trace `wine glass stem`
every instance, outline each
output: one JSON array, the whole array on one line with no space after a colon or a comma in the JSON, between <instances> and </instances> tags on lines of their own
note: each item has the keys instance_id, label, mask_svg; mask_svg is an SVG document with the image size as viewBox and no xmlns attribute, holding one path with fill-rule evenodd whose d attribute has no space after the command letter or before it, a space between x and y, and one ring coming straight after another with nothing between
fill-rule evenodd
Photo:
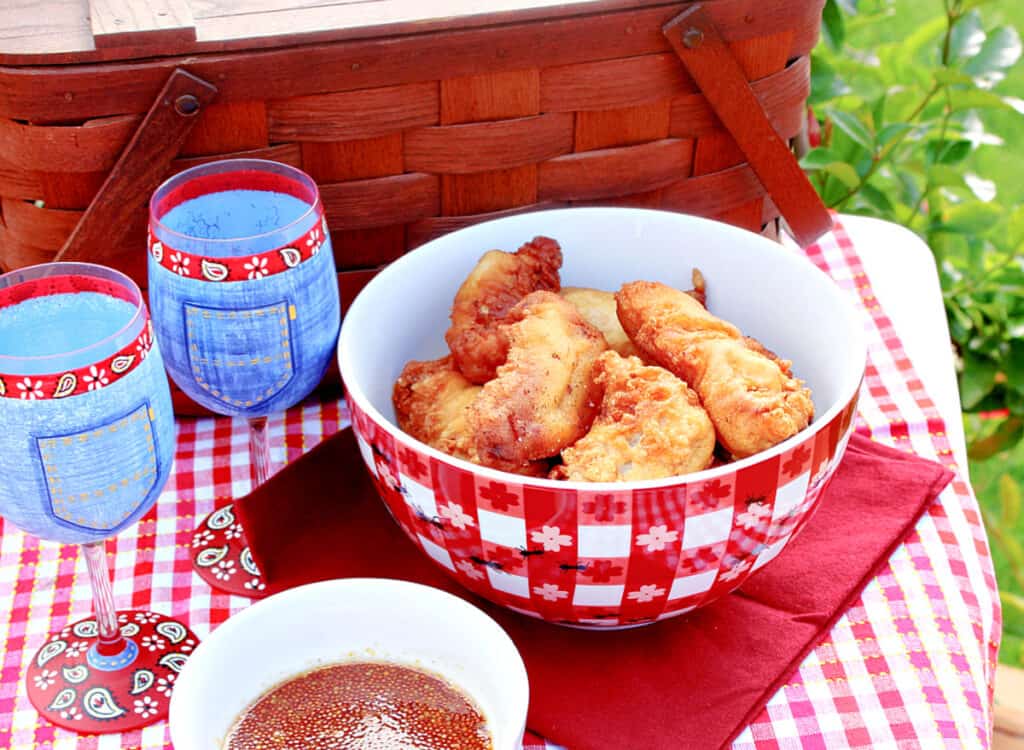
<instances>
[{"instance_id":1,"label":"wine glass stem","mask_svg":"<svg viewBox=\"0 0 1024 750\"><path fill-rule=\"evenodd\" d=\"M106 557L104 541L81 544L81 548L85 557L93 595L93 606L98 628L98 648L104 655L112 655L120 652L126 645L119 629Z\"/></svg>"},{"instance_id":2,"label":"wine glass stem","mask_svg":"<svg viewBox=\"0 0 1024 750\"><path fill-rule=\"evenodd\" d=\"M255 487L260 486L266 482L271 472L271 463L269 443L267 432L267 416L248 419L250 457L255 473Z\"/></svg>"}]
</instances>

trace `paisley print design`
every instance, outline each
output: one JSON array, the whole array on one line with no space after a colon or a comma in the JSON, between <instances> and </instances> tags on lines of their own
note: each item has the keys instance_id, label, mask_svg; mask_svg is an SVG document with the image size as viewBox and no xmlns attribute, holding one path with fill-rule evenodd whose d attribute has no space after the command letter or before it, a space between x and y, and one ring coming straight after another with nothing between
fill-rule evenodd
<instances>
[{"instance_id":1,"label":"paisley print design","mask_svg":"<svg viewBox=\"0 0 1024 750\"><path fill-rule=\"evenodd\" d=\"M74 392L78 382L77 376L73 373L64 373L58 380L52 395L53 398L62 398L67 396Z\"/></svg>"},{"instance_id":2,"label":"paisley print design","mask_svg":"<svg viewBox=\"0 0 1024 750\"><path fill-rule=\"evenodd\" d=\"M213 513L209 516L206 523L212 529L218 530L226 528L235 522L235 518L232 507L228 506Z\"/></svg>"},{"instance_id":3,"label":"paisley print design","mask_svg":"<svg viewBox=\"0 0 1024 750\"><path fill-rule=\"evenodd\" d=\"M250 256L212 259L169 247L149 231L149 250L154 262L171 272L200 281L217 283L250 278L260 278L284 272L315 256L322 247L327 236L326 222L321 211L319 219L308 232L291 245ZM198 276L187 269L200 269ZM253 275L254 269L258 269L258 274Z\"/></svg>"},{"instance_id":4,"label":"paisley print design","mask_svg":"<svg viewBox=\"0 0 1024 750\"><path fill-rule=\"evenodd\" d=\"M98 627L95 620L85 620L75 624L72 628L72 631L75 636L82 638L96 637L98 634Z\"/></svg>"},{"instance_id":5,"label":"paisley print design","mask_svg":"<svg viewBox=\"0 0 1024 750\"><path fill-rule=\"evenodd\" d=\"M77 692L72 688L66 688L59 691L47 708L50 710L57 711L65 709L73 704L77 697Z\"/></svg>"},{"instance_id":6,"label":"paisley print design","mask_svg":"<svg viewBox=\"0 0 1024 750\"><path fill-rule=\"evenodd\" d=\"M152 687L155 681L155 675L151 670L145 669L137 669L132 676L132 686L130 691L132 695L140 695L144 693Z\"/></svg>"},{"instance_id":7,"label":"paisley print design","mask_svg":"<svg viewBox=\"0 0 1024 750\"><path fill-rule=\"evenodd\" d=\"M109 690L103 687L92 687L83 695L83 704L86 714L92 718L102 720L114 719L127 713L127 710L118 704Z\"/></svg>"},{"instance_id":8,"label":"paisley print design","mask_svg":"<svg viewBox=\"0 0 1024 750\"><path fill-rule=\"evenodd\" d=\"M155 629L158 634L167 638L171 644L178 644L185 640L188 633L185 627L179 623L174 621L166 621L157 625Z\"/></svg>"},{"instance_id":9,"label":"paisley print design","mask_svg":"<svg viewBox=\"0 0 1024 750\"><path fill-rule=\"evenodd\" d=\"M36 665L41 668L66 650L67 646L67 642L63 640L57 640L49 643L42 647L36 656Z\"/></svg>"},{"instance_id":10,"label":"paisley print design","mask_svg":"<svg viewBox=\"0 0 1024 750\"><path fill-rule=\"evenodd\" d=\"M73 666L65 666L61 668L61 673L66 682L73 684L80 684L86 680L89 676L90 672L88 668L85 664L80 664Z\"/></svg>"}]
</instances>

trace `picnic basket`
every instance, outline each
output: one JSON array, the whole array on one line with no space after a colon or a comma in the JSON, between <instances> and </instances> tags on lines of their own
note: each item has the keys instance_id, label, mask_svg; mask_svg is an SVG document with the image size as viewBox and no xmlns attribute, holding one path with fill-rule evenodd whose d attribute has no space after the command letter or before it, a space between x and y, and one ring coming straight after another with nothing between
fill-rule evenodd
<instances>
[{"instance_id":1,"label":"picnic basket","mask_svg":"<svg viewBox=\"0 0 1024 750\"><path fill-rule=\"evenodd\" d=\"M273 159L299 166L319 182L345 302L384 264L441 233L512 212L568 205L622 205L667 209L720 219L753 231L776 234L780 215L798 240L807 243L828 229L831 221L792 154L791 145L804 126L810 85L809 53L817 40L823 0L712 0L664 3L647 0L490 0L320 2L316 0L153 0L131 3L81 0L16 4L0 21L0 270L59 259L96 261L123 270L145 287L146 198L166 176L203 161L238 156Z\"/></svg>"}]
</instances>

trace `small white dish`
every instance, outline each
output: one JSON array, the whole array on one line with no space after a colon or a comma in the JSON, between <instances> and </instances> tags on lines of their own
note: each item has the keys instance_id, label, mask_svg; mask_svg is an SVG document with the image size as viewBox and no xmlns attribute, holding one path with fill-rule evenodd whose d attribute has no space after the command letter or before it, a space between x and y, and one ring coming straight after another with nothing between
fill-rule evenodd
<instances>
[{"instance_id":1,"label":"small white dish","mask_svg":"<svg viewBox=\"0 0 1024 750\"><path fill-rule=\"evenodd\" d=\"M316 667L351 661L382 661L420 668L440 676L472 698L485 716L496 750L519 750L525 727L529 690L526 669L514 644L501 627L479 609L458 598L436 589L398 580L352 578L313 583L268 597L229 619L201 643L178 676L171 701L169 720L172 744L183 750L220 750L230 728L246 708L275 685Z\"/></svg>"}]
</instances>

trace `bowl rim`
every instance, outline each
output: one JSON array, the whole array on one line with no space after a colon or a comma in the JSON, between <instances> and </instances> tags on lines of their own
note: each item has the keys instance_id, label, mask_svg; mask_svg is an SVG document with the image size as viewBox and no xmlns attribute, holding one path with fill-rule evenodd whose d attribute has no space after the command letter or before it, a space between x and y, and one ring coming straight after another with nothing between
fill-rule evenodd
<instances>
[{"instance_id":1,"label":"bowl rim","mask_svg":"<svg viewBox=\"0 0 1024 750\"><path fill-rule=\"evenodd\" d=\"M492 638L507 644L511 658L505 679L516 682L512 689L521 705L487 704L494 713L499 713L514 733L525 726L530 697L529 677L519 649L503 627L481 608L462 598L436 587L400 579L367 577L329 579L301 585L275 593L234 614L202 640L189 657L182 672L177 677L170 702L167 723L173 741L176 734L191 731L195 723L190 715L182 713L184 701L189 700L201 684L199 673L195 672L202 664L189 670L195 659L209 651L239 628L250 630L267 612L290 607L301 601L317 601L349 597L358 600L361 590L368 588L390 588L399 600L410 593L433 598L430 609L442 620L447 618L443 613L452 612L478 620L481 626L491 630L488 643ZM488 656L494 651L481 649L480 669L487 670ZM255 693L246 705L250 704L271 689L264 687ZM477 695L469 695L480 706L482 702ZM466 688L456 683L455 688L470 694ZM181 690L182 676L189 675L185 679L185 690ZM489 717L498 724L498 716ZM439 674L448 681L448 674Z\"/></svg>"},{"instance_id":2,"label":"bowl rim","mask_svg":"<svg viewBox=\"0 0 1024 750\"><path fill-rule=\"evenodd\" d=\"M734 474L785 453L812 438L835 419L851 402L858 399L867 364L867 341L856 309L836 282L806 258L809 273L821 274L829 283L829 290L847 322L847 345L862 353L854 358L863 362L856 373L844 373L835 401L806 428L769 449L720 466L686 474L658 479L628 481L590 482L579 480L559 480L521 475L495 469L452 456L422 442L406 433L374 407L356 379L346 376L351 373L352 328L342 321L337 350L337 358L347 398L397 441L426 455L488 480L572 492L614 492L661 489L710 481ZM471 235L498 224L523 222L524 218L541 214L574 214L591 222L599 215L620 215L624 221L632 217L693 224L700 229L733 235L738 241L760 243L767 252L789 256L791 252L778 243L754 233L722 222L672 211L624 207L568 207L524 212L470 225L429 241L391 262L367 283L349 306L347 316L365 300L364 290L387 283L390 278L399 275L412 256L430 251L432 247L457 241L462 235Z\"/></svg>"}]
</instances>

